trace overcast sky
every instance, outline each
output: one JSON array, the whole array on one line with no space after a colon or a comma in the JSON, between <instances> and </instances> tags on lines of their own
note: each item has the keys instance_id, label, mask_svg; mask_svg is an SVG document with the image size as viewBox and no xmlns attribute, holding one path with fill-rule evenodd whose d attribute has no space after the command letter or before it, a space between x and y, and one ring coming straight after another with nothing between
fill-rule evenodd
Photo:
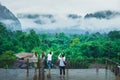
<instances>
[{"instance_id":1,"label":"overcast sky","mask_svg":"<svg viewBox=\"0 0 120 80\"><path fill-rule=\"evenodd\" d=\"M21 13L56 13L60 14L73 13L77 14L84 15L87 13L94 12L102 10L111 10L120 11L120 0L0 0L1 4L2 4L12 11L14 14Z\"/></svg>"}]
</instances>

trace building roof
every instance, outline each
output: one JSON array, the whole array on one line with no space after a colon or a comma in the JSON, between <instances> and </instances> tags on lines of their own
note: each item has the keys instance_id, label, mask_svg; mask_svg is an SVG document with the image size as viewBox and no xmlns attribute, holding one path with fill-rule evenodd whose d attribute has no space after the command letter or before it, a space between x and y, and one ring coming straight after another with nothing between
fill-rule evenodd
<instances>
[{"instance_id":1,"label":"building roof","mask_svg":"<svg viewBox=\"0 0 120 80\"><path fill-rule=\"evenodd\" d=\"M35 54L26 52L23 52L15 54L17 56L15 57L22 58L31 57Z\"/></svg>"}]
</instances>

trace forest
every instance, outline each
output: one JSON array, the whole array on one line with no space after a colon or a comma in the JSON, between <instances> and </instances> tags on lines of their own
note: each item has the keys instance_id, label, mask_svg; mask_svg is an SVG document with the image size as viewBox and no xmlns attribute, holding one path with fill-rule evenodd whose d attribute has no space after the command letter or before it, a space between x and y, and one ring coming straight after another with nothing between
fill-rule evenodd
<instances>
[{"instance_id":1,"label":"forest","mask_svg":"<svg viewBox=\"0 0 120 80\"><path fill-rule=\"evenodd\" d=\"M74 61L79 60L83 60L89 58L97 58L99 59L108 58L114 61L119 62L120 62L120 32L119 30L115 30L111 31L108 33L98 33L100 32L95 33L91 33L87 32L83 34L64 34L63 32L59 33L53 33L55 34L47 33L43 33L39 34L34 31L35 30L30 30L29 32L17 31L13 31L7 30L5 26L4 25L0 23L0 60L1 66L3 66L5 65L4 61L6 60L10 61L8 63L8 65L12 63L12 62L16 60L16 58L14 54L16 54L20 52L36 52L40 55L43 51L44 52L47 54L51 51L53 51L53 59L55 60L60 53L64 53L65 56L70 60L74 62Z\"/></svg>"}]
</instances>

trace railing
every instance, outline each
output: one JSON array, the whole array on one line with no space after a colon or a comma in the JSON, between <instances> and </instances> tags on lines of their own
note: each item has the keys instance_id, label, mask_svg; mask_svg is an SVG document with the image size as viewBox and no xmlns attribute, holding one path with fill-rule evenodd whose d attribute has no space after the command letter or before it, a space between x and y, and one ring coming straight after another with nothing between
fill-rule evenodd
<instances>
[{"instance_id":1,"label":"railing","mask_svg":"<svg viewBox=\"0 0 120 80\"><path fill-rule=\"evenodd\" d=\"M66 59L67 61L67 65L69 68L70 69L84 69L89 68L90 65L96 63L106 64L105 63L105 61L103 59L101 60L94 58L95 59L91 58L93 59L88 58L87 59L77 60ZM58 64L57 60L53 60L53 64L58 66Z\"/></svg>"},{"instance_id":2,"label":"railing","mask_svg":"<svg viewBox=\"0 0 120 80\"><path fill-rule=\"evenodd\" d=\"M68 74L68 69L79 69L83 68L81 69L85 68L89 68L90 64L97 63L100 61L98 59L92 59L78 60L73 61L69 59L67 59L66 70L67 68L67 72ZM106 70L108 69L114 72L116 76L117 75L120 75L120 70L118 66L120 65L120 64L109 59L105 59L101 60L102 63L105 64L104 67ZM34 67L36 72L37 69L39 73L38 76L38 80L44 80L45 77L44 76L45 74L44 73L45 65L46 61L41 59L40 58L37 62L37 67ZM29 74L30 66L31 62L34 62L30 59L25 59L27 60L23 60L23 64L24 63L28 66L25 67L26 71L27 75L26 73L27 77L31 76ZM56 68L55 66L57 66L58 69L58 67L59 66L57 60L53 60L53 68ZM98 70L100 68L98 64L96 67L95 65L96 70ZM50 71L49 69L48 76L50 79ZM6 64L6 67L4 67L5 69L7 67L8 68L10 67L8 66L7 66L7 62ZM6 60L6 61L10 61L12 63L10 60ZM1 62L4 60L1 61L0 59L0 63Z\"/></svg>"},{"instance_id":3,"label":"railing","mask_svg":"<svg viewBox=\"0 0 120 80\"><path fill-rule=\"evenodd\" d=\"M105 60L106 68L107 69L108 69L115 73L115 75L120 75L120 63L116 62L106 58Z\"/></svg>"},{"instance_id":4,"label":"railing","mask_svg":"<svg viewBox=\"0 0 120 80\"><path fill-rule=\"evenodd\" d=\"M120 77L120 63L113 61L107 58L104 58L101 60L94 58L95 59L90 59L80 60L72 61L69 59L67 59L67 63L66 68L69 69L79 69L90 68L91 63L92 64L95 64L96 62L96 66L93 67L97 69L95 70L99 70L99 68L105 68L107 70L108 69L112 71L114 73L116 74L114 75L119 75ZM53 63L56 64L55 60ZM98 65L101 64L102 64L102 66Z\"/></svg>"},{"instance_id":5,"label":"railing","mask_svg":"<svg viewBox=\"0 0 120 80\"><path fill-rule=\"evenodd\" d=\"M35 71L35 73L38 67L38 72L39 72L38 76L38 80L44 80L44 74L45 76L44 71L44 66L45 60L43 59L39 59L35 58L37 59L34 59L30 60L32 59L27 59L27 65L28 63L27 70L27 76L29 76L29 63L32 62L33 60L34 64ZM31 62L29 62L29 61L30 61ZM36 62L34 62L34 61L35 61Z\"/></svg>"},{"instance_id":6,"label":"railing","mask_svg":"<svg viewBox=\"0 0 120 80\"><path fill-rule=\"evenodd\" d=\"M44 80L44 60L41 59L37 59L37 58L36 59L29 59L28 57L27 59L22 59L22 60L20 59L20 60L16 60L15 62L14 60L6 59L5 60L2 60L0 59L0 62L1 64L0 64L0 68L11 69L12 68L12 69L16 69L16 68L18 69L21 68L21 69L26 69L26 77L29 77L29 69L30 69L30 65L32 63L36 64L36 66L34 66L34 69L35 69L35 74L37 72L37 69L38 69L38 74L40 74L38 75L38 80ZM18 67L13 67L14 63L17 63ZM21 67L22 65L25 65L24 67ZM36 62L36 61L38 61ZM17 62L19 62L17 63ZM35 62L34 62L35 61ZM9 62L10 62L10 63ZM19 63L19 64L18 63Z\"/></svg>"}]
</instances>

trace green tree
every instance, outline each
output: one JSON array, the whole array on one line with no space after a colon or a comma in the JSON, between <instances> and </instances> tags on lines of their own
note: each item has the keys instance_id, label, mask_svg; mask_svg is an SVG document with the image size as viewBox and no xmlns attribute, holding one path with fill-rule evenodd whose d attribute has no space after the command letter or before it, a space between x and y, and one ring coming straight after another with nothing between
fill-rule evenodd
<instances>
[{"instance_id":1,"label":"green tree","mask_svg":"<svg viewBox=\"0 0 120 80\"><path fill-rule=\"evenodd\" d=\"M108 34L108 35L111 40L120 39L120 31L110 31Z\"/></svg>"},{"instance_id":2,"label":"green tree","mask_svg":"<svg viewBox=\"0 0 120 80\"><path fill-rule=\"evenodd\" d=\"M16 58L14 51L8 51L4 52L1 56L0 54L0 67L4 67L8 66L9 67L15 62Z\"/></svg>"}]
</instances>

